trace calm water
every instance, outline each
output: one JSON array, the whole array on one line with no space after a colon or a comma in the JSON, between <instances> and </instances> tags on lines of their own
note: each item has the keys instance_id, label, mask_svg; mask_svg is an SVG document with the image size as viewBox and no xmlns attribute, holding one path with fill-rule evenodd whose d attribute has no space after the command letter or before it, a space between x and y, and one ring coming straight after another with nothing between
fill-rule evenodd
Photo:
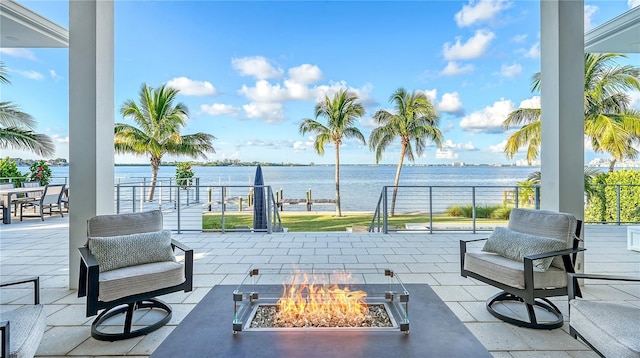
<instances>
[{"instance_id":1,"label":"calm water","mask_svg":"<svg viewBox=\"0 0 640 358\"><path fill-rule=\"evenodd\" d=\"M407 166L402 169L400 185L435 186L510 186L526 179L530 173L539 169L539 167L443 167ZM335 199L334 166L306 166L304 167L263 167L264 184L272 186L273 191L283 189L284 198L300 199L305 198L305 194L310 188L314 199ZM348 211L370 211L375 208L383 186L393 185L396 168L395 164L381 166L341 166L341 187L342 209ZM200 177L200 185L253 185L255 167L193 167L195 176ZM128 181L136 177L150 177L151 171L150 166L115 166L115 183ZM159 172L159 177L174 177L175 167L163 166ZM51 167L54 176L64 177L68 176L68 167ZM28 168L20 168L21 172L26 172Z\"/></svg>"}]
</instances>

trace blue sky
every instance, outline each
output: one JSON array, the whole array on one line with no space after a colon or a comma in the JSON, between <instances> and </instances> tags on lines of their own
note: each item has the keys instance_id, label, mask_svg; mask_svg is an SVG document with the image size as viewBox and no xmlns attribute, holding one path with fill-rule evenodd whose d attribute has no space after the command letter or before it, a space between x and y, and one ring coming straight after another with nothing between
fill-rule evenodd
<instances>
[{"instance_id":1,"label":"blue sky","mask_svg":"<svg viewBox=\"0 0 640 358\"><path fill-rule=\"evenodd\" d=\"M357 93L367 111L357 124L367 139L373 127L371 117L378 109L391 109L388 98L396 88L424 91L436 105L445 139L444 148L430 147L415 164L443 164L458 161L469 163L512 163L525 157L521 152L513 159L507 159L501 150L510 132L502 131L500 124L511 111L523 106L539 106L539 97L530 91L530 77L540 69L539 46L539 1L488 0L466 1L354 1L281 1L117 1L115 8L115 122L126 122L119 114L120 105L127 99L136 99L143 82L156 87L166 82L182 91L178 99L190 109L190 118L183 134L206 132L214 135L216 153L208 156L210 160L234 159L253 161L330 164L334 163L333 146L326 146L324 157L314 153L313 137L299 135L298 127L301 119L312 117L316 100L345 87ZM57 157L68 158L68 49L1 49L0 57L8 69L12 85L2 85L2 99L14 102L38 121L37 130L53 137L57 146ZM590 29L640 4L640 0L585 1L585 29ZM68 29L68 1L18 1ZM367 146L347 140L341 148L341 162L345 164L374 164L375 156ZM397 164L399 149L398 144L387 150L381 163ZM148 158L117 155L115 163L148 163ZM35 158L31 153L6 150L1 156ZM640 55L628 56L622 64L640 64ZM640 108L640 92L632 93L635 107ZM587 148L585 160L601 157Z\"/></svg>"}]
</instances>

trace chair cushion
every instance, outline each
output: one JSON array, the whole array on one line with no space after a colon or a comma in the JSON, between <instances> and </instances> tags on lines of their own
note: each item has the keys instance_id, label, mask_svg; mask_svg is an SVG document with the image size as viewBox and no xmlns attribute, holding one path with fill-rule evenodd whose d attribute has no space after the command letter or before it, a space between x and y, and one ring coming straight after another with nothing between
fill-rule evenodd
<instances>
[{"instance_id":1,"label":"chair cushion","mask_svg":"<svg viewBox=\"0 0 640 358\"><path fill-rule=\"evenodd\" d=\"M523 262L515 261L493 253L476 253L469 252L465 253L464 269L501 283L520 289L525 289L524 274L524 266ZM552 267L545 271L534 266L534 288L555 288L567 286L567 276L564 270Z\"/></svg>"},{"instance_id":2,"label":"chair cushion","mask_svg":"<svg viewBox=\"0 0 640 358\"><path fill-rule=\"evenodd\" d=\"M561 250L565 249L565 242L557 239L532 235L510 230L502 227L496 227L492 234L485 243L482 251L491 252L519 262L523 262L525 256L544 253ZM549 257L542 259L534 260L533 265L544 271L548 269L554 257Z\"/></svg>"},{"instance_id":3,"label":"chair cushion","mask_svg":"<svg viewBox=\"0 0 640 358\"><path fill-rule=\"evenodd\" d=\"M163 218L160 210L154 210L145 212L109 215L101 215L90 218L87 222L87 237L103 237L125 235L146 232L155 232L163 229Z\"/></svg>"},{"instance_id":4,"label":"chair cushion","mask_svg":"<svg viewBox=\"0 0 640 358\"><path fill-rule=\"evenodd\" d=\"M42 338L46 327L46 313L42 304L23 306L10 311L0 313L0 321L10 321L10 358L25 357L33 357L35 354Z\"/></svg>"},{"instance_id":5,"label":"chair cushion","mask_svg":"<svg viewBox=\"0 0 640 358\"><path fill-rule=\"evenodd\" d=\"M112 301L124 297L153 291L159 289L175 286L185 282L184 264L172 261L165 261L140 265L118 269L106 272L100 273L99 278L99 299L104 302Z\"/></svg>"},{"instance_id":6,"label":"chair cushion","mask_svg":"<svg viewBox=\"0 0 640 358\"><path fill-rule=\"evenodd\" d=\"M100 272L110 271L115 269L149 263L167 261L175 261L174 253L171 247L171 233L168 229L163 231L133 234L128 235L105 237L89 237L88 242L89 249L99 263Z\"/></svg>"},{"instance_id":7,"label":"chair cushion","mask_svg":"<svg viewBox=\"0 0 640 358\"><path fill-rule=\"evenodd\" d=\"M578 299L570 300L570 325L583 337L606 357L640 357L640 307L622 305L618 304Z\"/></svg>"},{"instance_id":8,"label":"chair cushion","mask_svg":"<svg viewBox=\"0 0 640 358\"><path fill-rule=\"evenodd\" d=\"M537 210L516 208L511 211L508 225L508 229L532 235L554 238L565 241L566 244L565 249L572 248L574 238L577 225L577 219L571 214L553 211L543 210ZM561 257L555 257L552 262L552 266L560 268L565 268Z\"/></svg>"}]
</instances>

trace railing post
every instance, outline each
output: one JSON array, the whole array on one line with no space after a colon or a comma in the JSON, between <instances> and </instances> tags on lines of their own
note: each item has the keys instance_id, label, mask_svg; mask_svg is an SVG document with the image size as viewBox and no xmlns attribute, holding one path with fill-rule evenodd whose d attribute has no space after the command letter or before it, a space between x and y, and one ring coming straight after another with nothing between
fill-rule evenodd
<instances>
[{"instance_id":1,"label":"railing post","mask_svg":"<svg viewBox=\"0 0 640 358\"><path fill-rule=\"evenodd\" d=\"M208 198L208 211L211 212L212 210L212 188L210 187L207 188Z\"/></svg>"},{"instance_id":2,"label":"railing post","mask_svg":"<svg viewBox=\"0 0 640 358\"><path fill-rule=\"evenodd\" d=\"M116 206L116 214L119 214L120 212L120 202L121 196L120 189L120 184L116 184L116 201L117 199Z\"/></svg>"},{"instance_id":3,"label":"railing post","mask_svg":"<svg viewBox=\"0 0 640 358\"><path fill-rule=\"evenodd\" d=\"M388 227L387 208L387 198L388 186L384 186L383 209L384 216L383 217L383 233L388 234Z\"/></svg>"},{"instance_id":4,"label":"railing post","mask_svg":"<svg viewBox=\"0 0 640 358\"><path fill-rule=\"evenodd\" d=\"M225 231L225 187L223 186L221 186L221 232L224 233Z\"/></svg>"},{"instance_id":5,"label":"railing post","mask_svg":"<svg viewBox=\"0 0 640 358\"><path fill-rule=\"evenodd\" d=\"M135 191L136 187L137 186L133 185L131 186L132 190L132 211L135 212L136 212L136 204L135 206L136 200L136 194L135 196L136 189Z\"/></svg>"},{"instance_id":6,"label":"railing post","mask_svg":"<svg viewBox=\"0 0 640 358\"><path fill-rule=\"evenodd\" d=\"M173 200L172 193L173 195L173 190L169 190L169 202L172 202ZM169 185L171 188L173 185L173 178L170 178Z\"/></svg>"},{"instance_id":7,"label":"railing post","mask_svg":"<svg viewBox=\"0 0 640 358\"><path fill-rule=\"evenodd\" d=\"M163 192L162 190L163 188L162 183L160 180L157 184L158 190L158 205L160 210L162 210L162 196Z\"/></svg>"},{"instance_id":8,"label":"railing post","mask_svg":"<svg viewBox=\"0 0 640 358\"><path fill-rule=\"evenodd\" d=\"M519 188L520 187L516 186L515 187L514 204L515 208L518 208L519 206Z\"/></svg>"},{"instance_id":9,"label":"railing post","mask_svg":"<svg viewBox=\"0 0 640 358\"><path fill-rule=\"evenodd\" d=\"M140 206L140 211L144 211L144 203L146 187L144 185L141 191Z\"/></svg>"},{"instance_id":10,"label":"railing post","mask_svg":"<svg viewBox=\"0 0 640 358\"><path fill-rule=\"evenodd\" d=\"M476 187L474 186L472 186L472 230L475 235L476 232Z\"/></svg>"},{"instance_id":11,"label":"railing post","mask_svg":"<svg viewBox=\"0 0 640 358\"><path fill-rule=\"evenodd\" d=\"M621 187L618 183L616 186L616 200L617 220L617 224L620 225L621 223Z\"/></svg>"},{"instance_id":12,"label":"railing post","mask_svg":"<svg viewBox=\"0 0 640 358\"><path fill-rule=\"evenodd\" d=\"M271 201L272 197L272 193L271 186L267 186L267 213L266 211L267 217L267 233L270 234L272 233L271 216L271 210L269 210L269 202Z\"/></svg>"},{"instance_id":13,"label":"railing post","mask_svg":"<svg viewBox=\"0 0 640 358\"><path fill-rule=\"evenodd\" d=\"M178 228L177 229L177 233L180 234L181 232L181 214L180 195L180 191L178 186L177 188L176 195L177 205L177 209L176 207L177 213L177 224Z\"/></svg>"},{"instance_id":14,"label":"railing post","mask_svg":"<svg viewBox=\"0 0 640 358\"><path fill-rule=\"evenodd\" d=\"M198 177L196 177L195 181L196 189L195 198L195 202L199 203L200 201L200 178Z\"/></svg>"},{"instance_id":15,"label":"railing post","mask_svg":"<svg viewBox=\"0 0 640 358\"><path fill-rule=\"evenodd\" d=\"M429 186L429 224L430 234L433 234L433 198L432 191L433 187L431 186Z\"/></svg>"},{"instance_id":16,"label":"railing post","mask_svg":"<svg viewBox=\"0 0 640 358\"><path fill-rule=\"evenodd\" d=\"M536 185L535 188L535 209L538 210L540 209L540 187Z\"/></svg>"}]
</instances>

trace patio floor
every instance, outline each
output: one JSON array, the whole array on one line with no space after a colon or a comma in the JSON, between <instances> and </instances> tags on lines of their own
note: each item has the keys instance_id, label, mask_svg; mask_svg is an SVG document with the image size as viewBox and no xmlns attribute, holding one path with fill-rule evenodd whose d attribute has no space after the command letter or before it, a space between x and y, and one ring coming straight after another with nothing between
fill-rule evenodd
<instances>
[{"instance_id":1,"label":"patio floor","mask_svg":"<svg viewBox=\"0 0 640 358\"><path fill-rule=\"evenodd\" d=\"M79 356L148 356L212 287L219 284L239 284L251 267L275 269L352 269L390 268L395 271L405 283L427 283L495 357L597 357L586 346L570 337L566 326L549 332L519 328L499 321L485 310L485 299L498 290L476 280L461 277L459 273L459 240L465 238L481 238L488 234L441 233L433 234L409 233L380 234L374 233L282 233L272 234L232 233L184 233L174 237L195 249L194 288L192 292L166 295L161 298L174 306L173 318L168 325L146 336L115 342L101 342L90 337L90 324L94 317L84 317L84 299L77 298L76 291L68 289L68 218L47 217L45 222L35 219L0 226L0 279L4 281L25 276L38 275L41 279L41 301L45 304L48 316L46 331L36 357ZM626 250L626 226L587 225L585 229L585 272L640 276L640 252ZM584 291L585 296L611 301L623 301L640 306L640 285L607 285L601 282L589 282ZM3 289L0 299L3 310L28 302L28 290ZM566 298L553 299L563 312L567 312Z\"/></svg>"}]
</instances>

